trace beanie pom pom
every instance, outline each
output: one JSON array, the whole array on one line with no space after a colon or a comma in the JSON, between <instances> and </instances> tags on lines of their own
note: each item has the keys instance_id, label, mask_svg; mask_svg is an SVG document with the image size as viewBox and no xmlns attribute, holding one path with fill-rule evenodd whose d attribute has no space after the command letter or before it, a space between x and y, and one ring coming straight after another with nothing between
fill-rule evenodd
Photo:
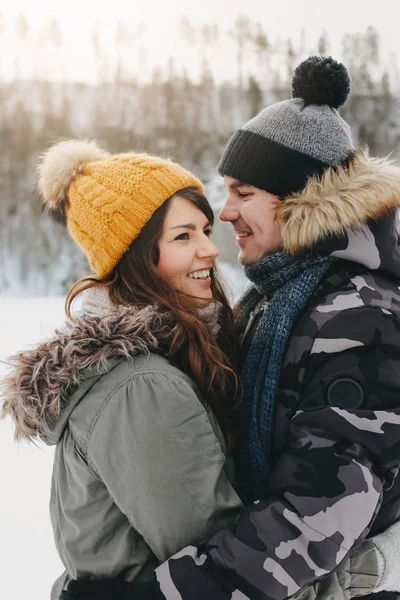
<instances>
[{"instance_id":1,"label":"beanie pom pom","mask_svg":"<svg viewBox=\"0 0 400 600\"><path fill-rule=\"evenodd\" d=\"M53 145L42 155L41 160L37 168L38 178L38 185L39 191L46 209L56 217L65 217L65 211L68 200L68 193L71 183L82 170L85 163L93 161L102 160L108 157L109 153L100 148L95 141L81 140L61 140Z\"/></svg>"},{"instance_id":2,"label":"beanie pom pom","mask_svg":"<svg viewBox=\"0 0 400 600\"><path fill-rule=\"evenodd\" d=\"M312 56L299 64L294 73L292 81L292 94L293 98L302 98L306 105L314 104L319 105L327 105L333 108L338 108L344 104L347 99L350 92L350 80L348 72L346 68L343 64L336 61L331 57Z\"/></svg>"}]
</instances>

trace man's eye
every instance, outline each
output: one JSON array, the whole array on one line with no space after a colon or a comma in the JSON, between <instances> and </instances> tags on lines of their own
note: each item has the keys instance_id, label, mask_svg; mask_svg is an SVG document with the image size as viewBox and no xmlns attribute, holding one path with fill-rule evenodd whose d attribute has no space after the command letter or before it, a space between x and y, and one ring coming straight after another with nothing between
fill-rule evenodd
<instances>
[{"instance_id":1,"label":"man's eye","mask_svg":"<svg viewBox=\"0 0 400 600\"><path fill-rule=\"evenodd\" d=\"M212 234L212 229L210 228L205 230L204 229L204 234L208 237L210 237Z\"/></svg>"},{"instance_id":2,"label":"man's eye","mask_svg":"<svg viewBox=\"0 0 400 600\"><path fill-rule=\"evenodd\" d=\"M189 239L189 235L186 231L186 233L183 233L176 237L175 240L187 240Z\"/></svg>"},{"instance_id":3,"label":"man's eye","mask_svg":"<svg viewBox=\"0 0 400 600\"><path fill-rule=\"evenodd\" d=\"M243 198L247 197L251 195L250 193L243 193L239 191L238 192L238 196L239 198Z\"/></svg>"}]
</instances>

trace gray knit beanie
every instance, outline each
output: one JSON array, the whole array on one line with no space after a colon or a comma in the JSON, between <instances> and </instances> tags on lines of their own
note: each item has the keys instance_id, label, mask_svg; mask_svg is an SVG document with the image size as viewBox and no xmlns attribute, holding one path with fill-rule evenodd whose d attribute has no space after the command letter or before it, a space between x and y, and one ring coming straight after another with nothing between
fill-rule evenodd
<instances>
[{"instance_id":1,"label":"gray knit beanie","mask_svg":"<svg viewBox=\"0 0 400 600\"><path fill-rule=\"evenodd\" d=\"M292 99L270 105L233 134L229 141L218 166L218 174L229 176L267 191L282 198L303 189L309 177L313 175L321 175L328 167L346 162L352 154L354 149L349 125L341 118L336 109L343 105L350 93L350 82L348 73L344 65L335 61L330 57L321 57L313 56L304 61L296 68L292 81Z\"/></svg>"}]
</instances>

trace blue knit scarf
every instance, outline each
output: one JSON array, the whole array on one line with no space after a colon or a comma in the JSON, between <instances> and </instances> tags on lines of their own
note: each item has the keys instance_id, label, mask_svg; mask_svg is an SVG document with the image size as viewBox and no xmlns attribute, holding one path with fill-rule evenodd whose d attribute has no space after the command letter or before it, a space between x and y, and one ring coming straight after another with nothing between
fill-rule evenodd
<instances>
[{"instance_id":1,"label":"blue knit scarf","mask_svg":"<svg viewBox=\"0 0 400 600\"><path fill-rule=\"evenodd\" d=\"M261 497L267 493L272 466L272 443L276 400L281 369L290 334L297 319L311 297L316 288L336 259L314 254L308 254L293 258L284 253L278 253L244 267L244 273L253 284L243 297L239 303L239 319L248 318L250 312L261 297L266 296L269 303L262 316L258 325L242 370L243 397L238 409L240 432L240 441L238 457L238 491L242 499L246 504Z\"/></svg>"}]
</instances>

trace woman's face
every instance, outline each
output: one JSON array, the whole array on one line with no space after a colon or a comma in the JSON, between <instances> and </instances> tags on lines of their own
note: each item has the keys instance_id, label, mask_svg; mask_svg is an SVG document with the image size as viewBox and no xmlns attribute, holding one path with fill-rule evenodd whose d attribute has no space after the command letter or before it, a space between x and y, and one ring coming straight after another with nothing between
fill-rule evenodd
<instances>
[{"instance_id":1,"label":"woman's face","mask_svg":"<svg viewBox=\"0 0 400 600\"><path fill-rule=\"evenodd\" d=\"M159 243L159 261L156 269L172 284L174 288L186 294L197 298L200 305L208 304L212 297L210 271L219 252L218 248L210 241L211 225L204 213L188 200L179 196L174 196L164 221L162 234Z\"/></svg>"}]
</instances>

